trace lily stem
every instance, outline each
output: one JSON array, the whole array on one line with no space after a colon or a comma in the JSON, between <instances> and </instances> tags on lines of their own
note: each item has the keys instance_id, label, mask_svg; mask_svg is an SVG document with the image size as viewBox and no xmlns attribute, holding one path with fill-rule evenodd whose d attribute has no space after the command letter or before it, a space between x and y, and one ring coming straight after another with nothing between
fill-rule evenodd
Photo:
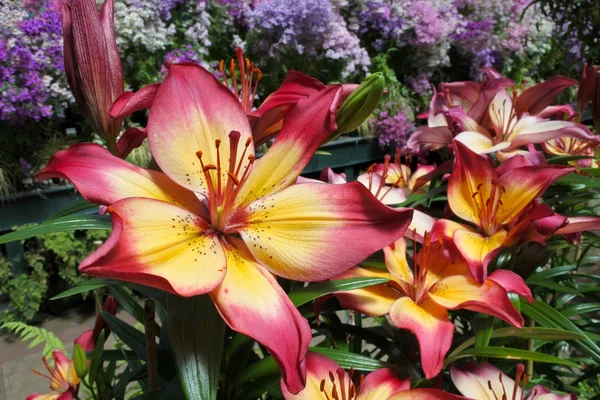
<instances>
[{"instance_id":1,"label":"lily stem","mask_svg":"<svg viewBox=\"0 0 600 400\"><path fill-rule=\"evenodd\" d=\"M533 360L527 360L526 363L526 375L529 381L531 381L533 377L534 370L533 365ZM527 350L530 351L534 351L534 339L530 338L528 339L527 340ZM536 322L532 319L528 317L526 317L526 319L525 323L527 327L534 327Z\"/></svg>"},{"instance_id":2,"label":"lily stem","mask_svg":"<svg viewBox=\"0 0 600 400\"><path fill-rule=\"evenodd\" d=\"M155 304L153 299L146 299L144 305L144 316L145 338L147 361L149 393L159 392L158 370L157 361L157 351L155 325Z\"/></svg>"}]
</instances>

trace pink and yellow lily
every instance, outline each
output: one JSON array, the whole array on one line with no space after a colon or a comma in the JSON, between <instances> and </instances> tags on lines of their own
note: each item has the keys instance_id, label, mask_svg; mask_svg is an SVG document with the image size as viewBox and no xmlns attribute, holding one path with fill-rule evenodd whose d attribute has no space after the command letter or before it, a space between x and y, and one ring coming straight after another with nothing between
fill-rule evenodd
<instances>
[{"instance_id":1,"label":"pink and yellow lily","mask_svg":"<svg viewBox=\"0 0 600 400\"><path fill-rule=\"evenodd\" d=\"M407 144L409 148L416 150L420 148L431 149L436 149L450 144L455 136L460 132L446 113L453 108L460 108L473 120L480 123L486 115L488 105L495 95L500 91L514 85L513 81L504 78L491 68L484 67L483 71L488 78L481 83L472 81L441 83L438 91L434 91L427 116L427 127L419 127L410 136Z\"/></svg>"},{"instance_id":2,"label":"pink and yellow lily","mask_svg":"<svg viewBox=\"0 0 600 400\"><path fill-rule=\"evenodd\" d=\"M500 159L505 160L519 153L519 149L529 144L540 143L559 137L575 137L587 140L597 141L596 137L583 125L574 122L548 119L554 114L568 112L569 106L550 106L560 91L578 82L562 76L555 76L544 82L526 89L519 95L510 95L507 89L515 83L504 78L490 67L484 70L488 78L484 83L487 90L478 89L476 82L459 82L452 84L444 84L447 90L436 95L432 101L428 122L429 128L418 129L410 138L408 145L413 148L421 146L436 148L449 143L454 139L465 144L472 150L480 154L496 153Z\"/></svg>"},{"instance_id":3,"label":"pink and yellow lily","mask_svg":"<svg viewBox=\"0 0 600 400\"><path fill-rule=\"evenodd\" d=\"M335 115L341 88L332 86L296 103L288 112L280 134L271 149L260 159L255 159L251 131L246 114L235 96L209 72L192 63L171 65L169 74L158 90L150 110L147 130L150 149L162 172L141 169L110 155L101 146L80 143L56 154L38 178L67 177L89 201L107 205L113 224L113 231L105 243L81 263L80 270L89 275L140 283L183 296L209 294L223 318L232 329L248 335L265 345L278 361L291 392L298 392L304 385L303 361L312 335L308 325L271 275L308 282L324 280L343 272L403 234L411 219L412 210L394 210L383 205L359 183L340 185L309 184L292 185L321 143L336 128ZM341 241L349 246L343 255L336 251Z\"/></svg>"},{"instance_id":4,"label":"pink and yellow lily","mask_svg":"<svg viewBox=\"0 0 600 400\"><path fill-rule=\"evenodd\" d=\"M306 358L307 364L307 386L297 394L289 393L282 381L282 392L286 400L406 400L410 399L427 400L456 400L465 398L434 389L410 389L410 379L400 379L392 369L384 368L375 371L365 376L356 377L353 369L348 373L332 360L320 354L309 352Z\"/></svg>"},{"instance_id":5,"label":"pink and yellow lily","mask_svg":"<svg viewBox=\"0 0 600 400\"><path fill-rule=\"evenodd\" d=\"M423 246L414 259L414 269L410 268L406 258L406 242L402 237L392 245L384 248L386 270L358 267L341 274L334 279L368 277L389 279L387 283L356 290L336 293L334 295L343 307L373 316L389 315L392 321L398 328L410 330L416 335L420 350L421 366L426 377L432 378L439 374L443 366L444 358L451 345L455 326L448 318L448 310L465 309L495 316L517 327L523 326L523 319L508 297L507 292L513 292L525 297L528 301L532 301L531 292L522 279L511 271L497 271L481 284L472 277L466 262L458 255L452 255L450 260L445 254L443 247L437 242L431 244L431 237L426 235Z\"/></svg>"},{"instance_id":6,"label":"pink and yellow lily","mask_svg":"<svg viewBox=\"0 0 600 400\"><path fill-rule=\"evenodd\" d=\"M511 400L577 400L577 396L574 394L561 395L553 393L541 385L536 385L530 390L526 398L524 387L527 379L524 373L524 366L521 364L517 365L516 377L515 381L509 377L493 365L484 362L480 364L472 363L464 365L458 367L453 365L451 369L451 377L454 384L462 395L479 400L496 400L500 399Z\"/></svg>"},{"instance_id":7,"label":"pink and yellow lily","mask_svg":"<svg viewBox=\"0 0 600 400\"><path fill-rule=\"evenodd\" d=\"M496 169L493 168L486 156L479 155L470 150L465 144L455 141L455 156L454 167L448 185L448 203L453 213L473 225L468 225L448 220L438 220L433 230L435 234L452 242L467 261L475 278L480 282L484 282L487 277L487 266L503 246L511 245L519 241L535 220L553 215L553 211L548 206L538 205L536 201L553 181L571 172L575 169L561 166L535 166L525 157L521 155L514 157Z\"/></svg>"},{"instance_id":8,"label":"pink and yellow lily","mask_svg":"<svg viewBox=\"0 0 600 400\"><path fill-rule=\"evenodd\" d=\"M435 170L435 166L418 164L415 172L411 171L410 164L411 158L407 156L407 165L401 162L400 152L397 149L393 163L390 156L386 156L384 162L369 169L366 174L359 176L357 180L366 185L372 192L376 191L378 198L386 204L398 204L406 200L411 194L420 192L429 185L428 175Z\"/></svg>"},{"instance_id":9,"label":"pink and yellow lily","mask_svg":"<svg viewBox=\"0 0 600 400\"><path fill-rule=\"evenodd\" d=\"M26 400L71 400L75 399L78 393L81 380L77 375L75 371L74 361L70 359L60 350L54 350L52 354L53 366L50 365L45 357L42 360L50 376L48 376L36 370L33 371L39 375L48 378L51 382L50 388L52 389L52 392L45 394L32 394L27 396Z\"/></svg>"},{"instance_id":10,"label":"pink and yellow lily","mask_svg":"<svg viewBox=\"0 0 600 400\"><path fill-rule=\"evenodd\" d=\"M571 161L570 164L577 167L588 168L594 168L599 167L595 158L594 148L598 146L598 143L592 141L569 137L561 137L542 143L541 146L546 153L558 156L584 156L589 158Z\"/></svg>"}]
</instances>

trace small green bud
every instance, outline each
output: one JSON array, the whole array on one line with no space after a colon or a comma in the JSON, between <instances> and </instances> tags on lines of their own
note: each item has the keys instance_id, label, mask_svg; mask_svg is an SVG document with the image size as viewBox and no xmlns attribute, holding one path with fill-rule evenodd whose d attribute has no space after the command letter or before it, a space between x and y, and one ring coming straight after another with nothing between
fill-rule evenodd
<instances>
[{"instance_id":1,"label":"small green bud","mask_svg":"<svg viewBox=\"0 0 600 400\"><path fill-rule=\"evenodd\" d=\"M337 112L337 121L338 129L335 133L336 137L343 133L351 132L359 127L372 113L378 105L384 93L385 81L383 74L378 72L371 75L367 78L350 94L339 108Z\"/></svg>"},{"instance_id":2,"label":"small green bud","mask_svg":"<svg viewBox=\"0 0 600 400\"><path fill-rule=\"evenodd\" d=\"M86 376L88 372L88 368L86 355L83 349L79 344L75 344L73 354L73 358L75 371L77 376L82 379Z\"/></svg>"}]
</instances>

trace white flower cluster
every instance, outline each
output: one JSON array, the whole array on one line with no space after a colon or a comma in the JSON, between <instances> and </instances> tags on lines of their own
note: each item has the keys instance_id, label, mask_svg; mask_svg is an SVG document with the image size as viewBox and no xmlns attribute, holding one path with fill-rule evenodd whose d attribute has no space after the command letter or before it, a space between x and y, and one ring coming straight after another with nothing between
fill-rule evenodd
<instances>
[{"instance_id":1,"label":"white flower cluster","mask_svg":"<svg viewBox=\"0 0 600 400\"><path fill-rule=\"evenodd\" d=\"M208 39L210 24L211 26L210 16L206 9L206 1L202 0L197 0L197 2L191 1L186 1L185 4L188 8L188 12L191 17L186 21L189 26L185 32L185 36L189 39L190 43L195 44L200 54L208 54L208 49L211 45L211 41Z\"/></svg>"},{"instance_id":2,"label":"white flower cluster","mask_svg":"<svg viewBox=\"0 0 600 400\"><path fill-rule=\"evenodd\" d=\"M159 4L161 0L148 0L141 2L138 0L117 0L114 5L115 9L115 26L117 38L117 44L121 53L124 54L127 49L141 46L151 52L165 49L170 45L172 41L171 37L175 34L175 25L167 22L162 19L160 13Z\"/></svg>"}]
</instances>

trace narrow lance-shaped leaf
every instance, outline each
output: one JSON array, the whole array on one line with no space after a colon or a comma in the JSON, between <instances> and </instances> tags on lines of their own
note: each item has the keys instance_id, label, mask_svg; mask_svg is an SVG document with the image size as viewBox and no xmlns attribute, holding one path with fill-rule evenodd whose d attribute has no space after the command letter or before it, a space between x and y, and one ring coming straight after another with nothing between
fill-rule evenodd
<instances>
[{"instance_id":1,"label":"narrow lance-shaped leaf","mask_svg":"<svg viewBox=\"0 0 600 400\"><path fill-rule=\"evenodd\" d=\"M109 218L105 216L95 215L69 215L67 216L58 218L50 221L44 222L38 225L24 228L0 236L0 244L26 239L32 237L53 233L77 230L110 230L112 225Z\"/></svg>"}]
</instances>

